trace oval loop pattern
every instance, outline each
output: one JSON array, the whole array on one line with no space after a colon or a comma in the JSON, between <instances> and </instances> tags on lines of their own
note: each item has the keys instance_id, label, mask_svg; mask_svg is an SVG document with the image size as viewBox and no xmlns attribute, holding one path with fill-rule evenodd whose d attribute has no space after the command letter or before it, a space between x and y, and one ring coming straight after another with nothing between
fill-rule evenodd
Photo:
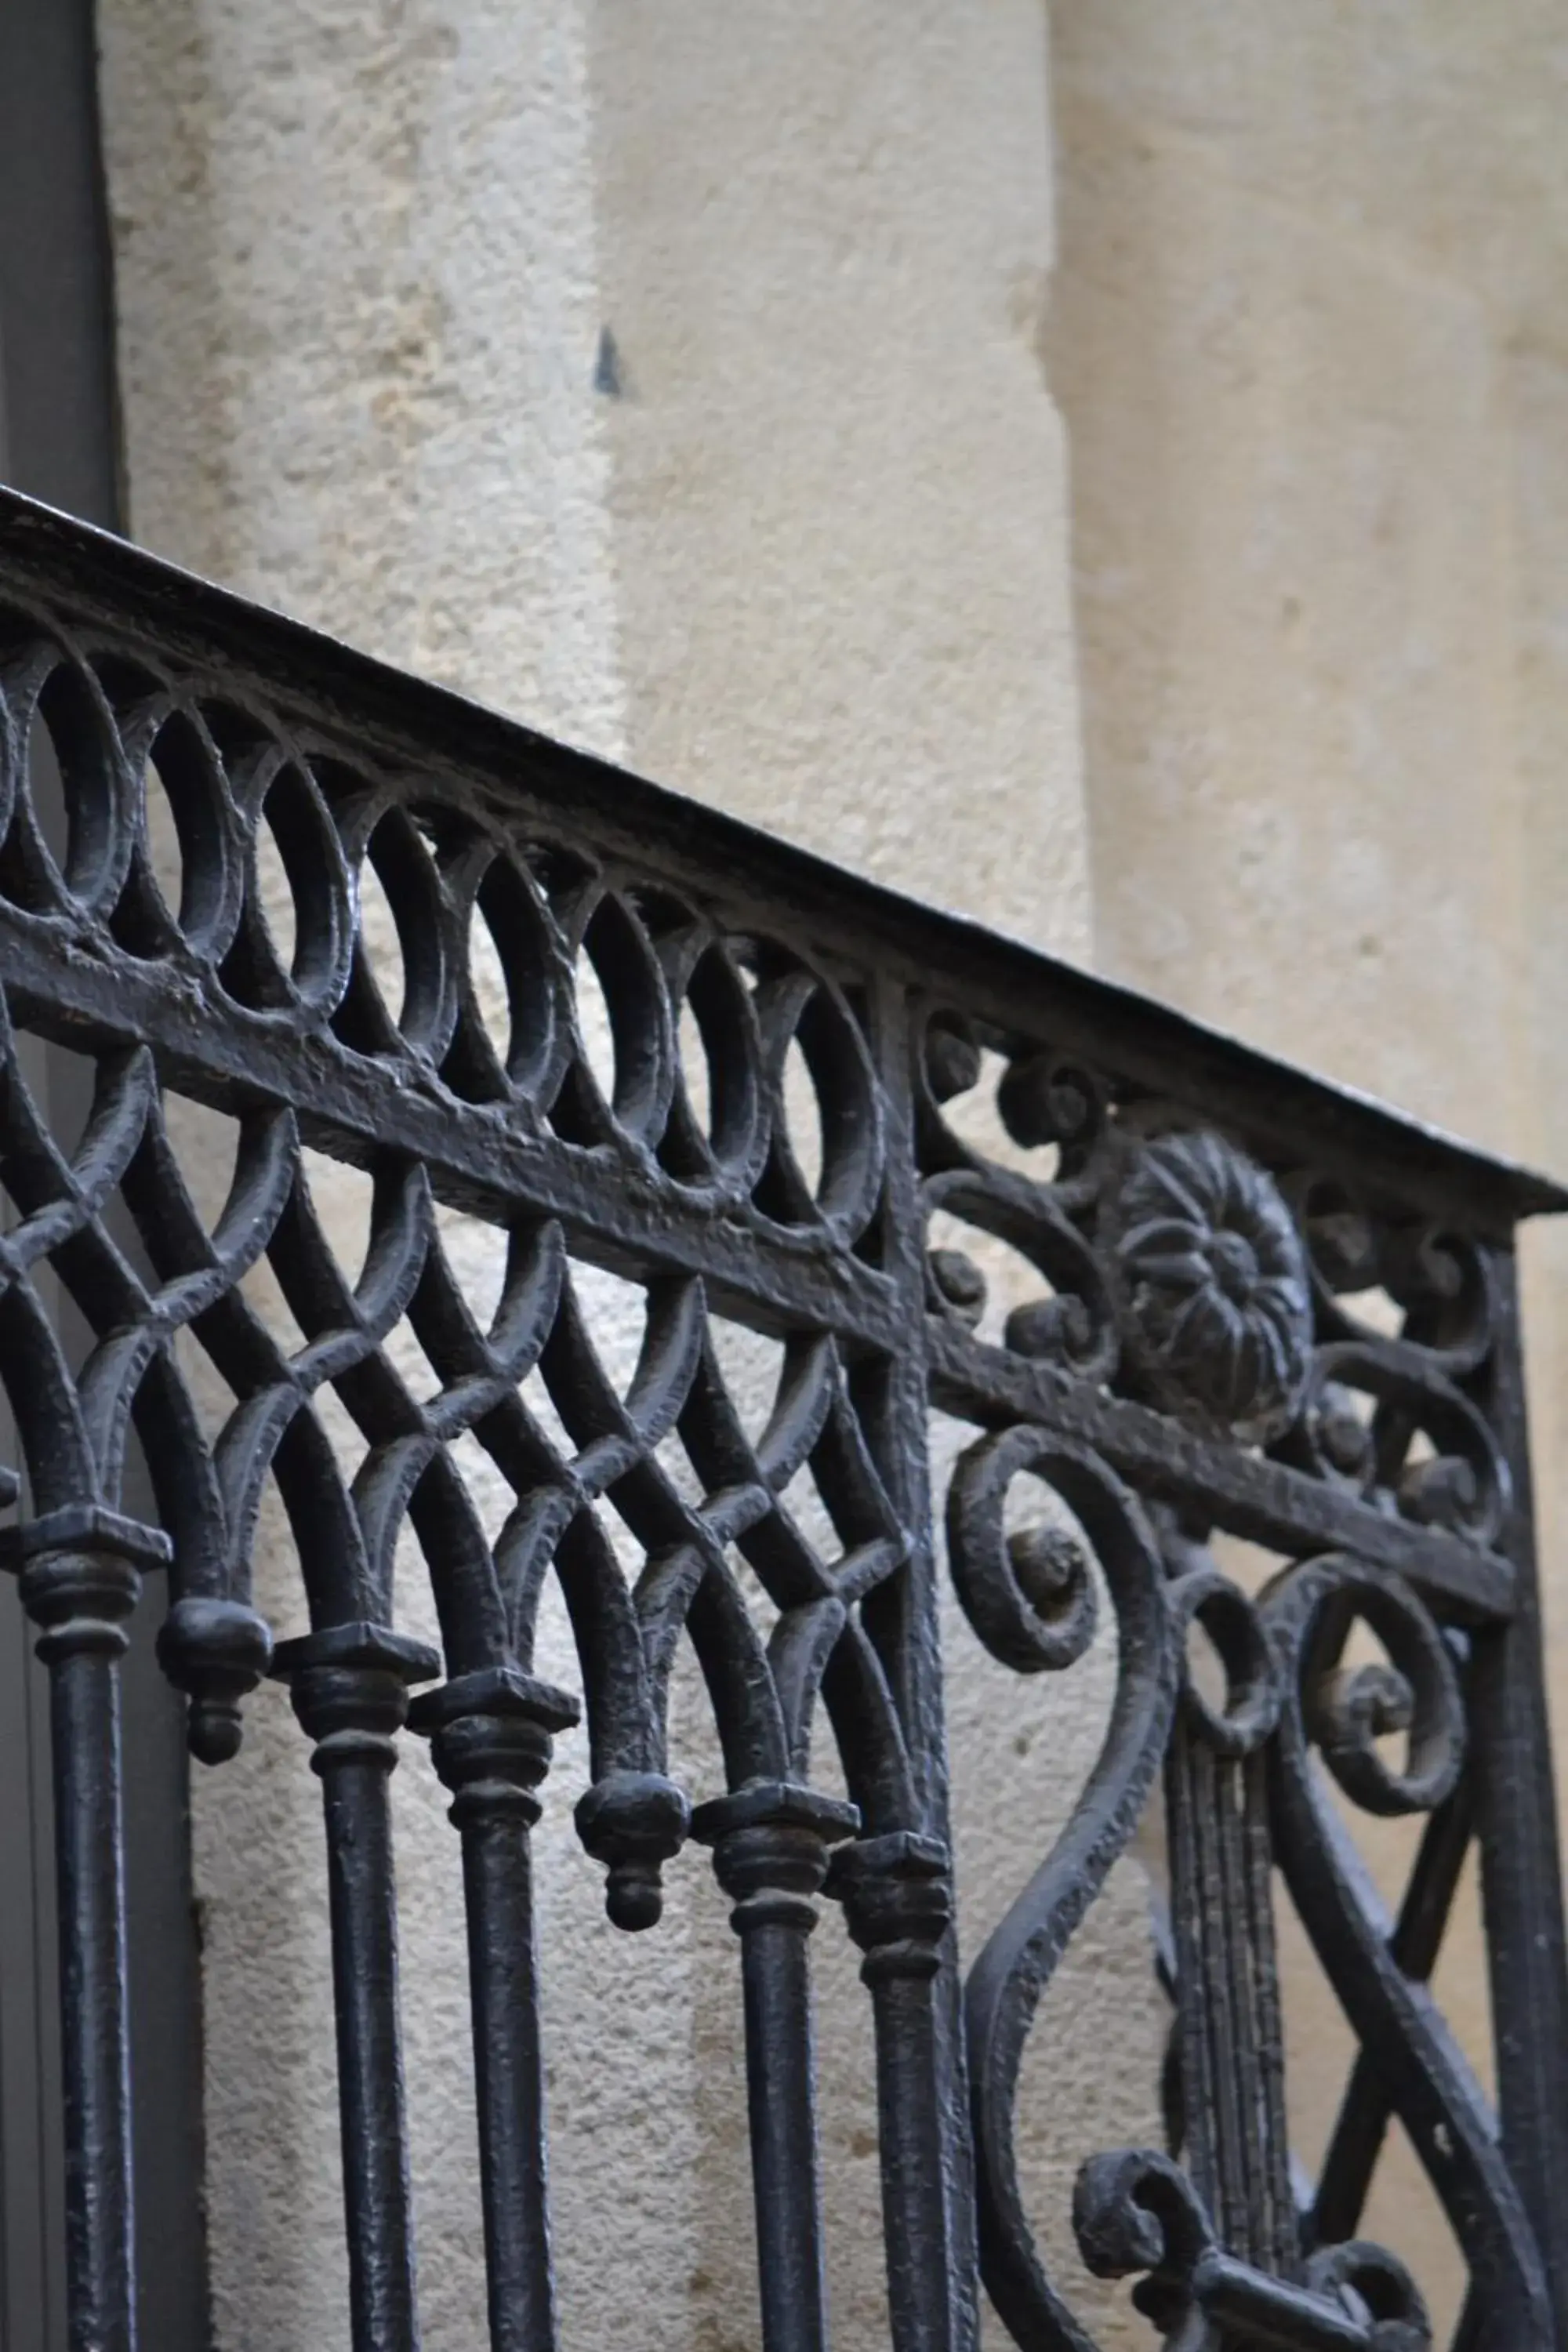
<instances>
[{"instance_id":1,"label":"oval loop pattern","mask_svg":"<svg viewBox=\"0 0 1568 2352\"><path fill-rule=\"evenodd\" d=\"M140 1574L167 1572L162 1656L204 1764L232 1758L259 1676L283 1679L329 1784L351 2234L363 2257L364 2197L407 2222L385 1776L405 1732L426 1740L465 1848L492 2333L553 2342L530 1832L563 1792L617 1928L657 1926L666 1868L689 1839L708 1848L742 1948L764 2335L826 2343L807 1947L823 1903L840 1907L874 2010L890 2341L934 2348L973 2339L979 2265L1003 2326L1027 2352L1091 2352L1092 2336L1047 2259L1018 2101L1036 2011L1118 1861L1163 1831L1153 1975L1176 2010L1163 2090L1171 2149L1083 2149L1073 2216L1090 2272L1121 2278L1168 2342L1428 2352L1432 2322L1404 2265L1355 2233L1389 2120L1401 2123L1450 2219L1470 2280L1463 2339L1539 2352L1552 2340L1543 2148L1568 2139L1568 1988L1559 1982L1508 1221L1526 1190L1437 1141L1324 1095L1110 989L829 872L521 730L308 639L0 494L0 1374L20 1448L1 1546L50 1667L97 1676L87 1727L111 1790L115 1663ZM960 1987L946 1794L938 1522L956 1600L992 1661L1110 1689L1103 1739L1078 1790L1060 1790L1079 1710L993 1748L1000 1837L1061 1822ZM1281 1872L1359 2048L1310 2207L1290 2174L1277 1874ZM1455 2059L1429 1988L1448 1911L1479 1842L1499 2012L1560 2021L1552 2047L1499 2035L1500 2125ZM65 1912L68 2040L118 2097L124 2042L79 1995L121 1967L114 1899ZM356 2342L412 2343L418 2308L406 2228L398 2252L351 2268ZM1398 1919L1380 1916L1349 1835L1352 1809L1422 1822ZM120 2138L69 2114L78 2233L131 2210ZM678 1659L700 1674L718 1793L690 1802ZM66 1772L59 1796L98 1857L108 1813ZM308 1633L268 1622L290 1575Z\"/></svg>"}]
</instances>

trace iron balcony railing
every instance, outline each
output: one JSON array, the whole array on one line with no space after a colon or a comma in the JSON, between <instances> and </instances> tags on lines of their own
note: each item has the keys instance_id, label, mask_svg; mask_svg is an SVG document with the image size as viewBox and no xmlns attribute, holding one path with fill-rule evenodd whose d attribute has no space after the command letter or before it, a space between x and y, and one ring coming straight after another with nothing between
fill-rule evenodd
<instances>
[{"instance_id":1,"label":"iron balcony railing","mask_svg":"<svg viewBox=\"0 0 1568 2352\"><path fill-rule=\"evenodd\" d=\"M763 2345L778 2352L826 2345L806 1939L826 1904L862 1950L878 2056L889 2329L900 2352L952 2352L975 2341L978 2273L1019 2347L1086 2346L1025 2214L1014 2137L1021 2055L1039 1995L1163 1777L1170 1856L1168 2148L1082 2151L1074 2226L1092 2270L1142 2277L1138 2300L1173 2345L1413 2349L1431 2340L1417 2283L1355 2229L1389 2119L1415 2143L1469 2268L1460 2344L1508 2352L1568 2342L1568 2027L1511 1236L1558 1190L1000 937L902 899L205 585L10 493L0 497L0 969L5 1014L0 1369L21 1449L6 1550L52 1682L72 2347L128 2352L135 2334L116 1665L144 1577L169 1580L162 1655L205 1766L234 1755L247 1692L267 1673L285 1678L324 1788L355 2352L413 2352L419 2326L400 2046L388 1778L405 1736L428 1739L464 1852L492 2346L541 2352L555 2341L529 1834L542 1804L570 1801L620 1928L657 1929L662 1865L695 1838L732 1904L744 2002ZM1108 1594L1120 1638L1110 1730L1068 1827L983 1950L961 1957L952 1931L932 1520L960 1601L987 1649L1022 1674L1071 1668ZM1284 1880L1361 2048L1322 2171L1304 2197L1289 2159L1271 1885ZM1459 2065L1425 1983L1470 1846L1479 1845L1496 2045L1495 2117ZM1426 1817L1410 1892L1391 1934L1346 1860L1338 1804ZM666 1739L666 1684L682 1635L701 1659L729 1790L692 1812ZM278 1647L252 1601L252 1531L269 1481L292 1523L311 1631ZM181 1167L172 1094L231 1113L242 1139L228 1207L204 1221ZM356 1278L337 1263L301 1158L305 1144L374 1178L370 1251ZM581 1269L596 1262L642 1287L647 1335L624 1393L598 1356ZM508 1273L493 1320L477 1321L442 1246L438 1202L503 1231ZM782 1342L773 1410L750 1435L714 1336L721 1318ZM441 1651L395 1630L391 1562L405 1524L427 1563ZM29 1072L64 1047L94 1065L90 1117L64 1146ZM581 1696L535 1675L534 1616L552 1573L571 1612ZM471 1433L516 1500L499 1538L486 1537L454 1448ZM551 1744L585 1709L591 1785L549 1789ZM972 1442L931 1496L931 1411L968 1423ZM851 1801L812 1787L807 1751L825 1710ZM1221 1568L1224 1538L1267 1549L1279 1571L1254 1593ZM1009 1532L1007 1496L1025 1477L1053 1489L1065 1513ZM406 1317L437 1381L416 1396L385 1342ZM332 1390L365 1442L347 1484L321 1411ZM246 1281L265 1257L295 1329L272 1328ZM214 1430L192 1391L200 1356L235 1400ZM1225 1662L1220 1696L1187 1663L1194 1622ZM395 929L404 983L392 1002L371 897ZM644 1555L628 1578L604 1525L610 1505ZM819 1525L790 1499L804 1467L825 1507ZM1023 1272L994 1328L999 1258ZM974 1142L984 1097L1007 1156ZM1358 1622L1386 1654L1352 1664Z\"/></svg>"}]
</instances>

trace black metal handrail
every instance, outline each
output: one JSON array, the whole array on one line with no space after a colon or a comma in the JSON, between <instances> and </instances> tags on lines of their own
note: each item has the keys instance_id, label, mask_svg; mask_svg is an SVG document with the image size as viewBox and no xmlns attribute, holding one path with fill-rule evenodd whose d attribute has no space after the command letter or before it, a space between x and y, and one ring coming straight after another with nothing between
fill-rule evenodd
<instances>
[{"instance_id":1,"label":"black metal handrail","mask_svg":"<svg viewBox=\"0 0 1568 2352\"><path fill-rule=\"evenodd\" d=\"M286 1680L324 1786L355 2352L411 2352L418 2337L386 1781L405 1730L428 1738L464 1847L492 2345L541 2352L554 2342L530 1848L554 1736L586 1710L593 1770L576 1821L623 1929L658 1924L660 1869L689 1836L710 1846L742 1946L763 2342L773 2352L826 2345L806 1942L823 1899L842 1904L875 2015L890 2325L900 2352L953 2352L975 2339L974 2266L1019 2346L1085 2345L1026 2217L1013 2142L1020 2058L1039 1995L1162 1776L1168 1824L1174 2037L1168 2150L1082 2151L1079 2245L1178 2343L1410 2348L1431 2340L1418 2287L1396 2260L1352 2234L1389 2119L1402 2121L1448 2214L1471 2280L1458 2341L1513 2352L1568 2341L1568 2032L1511 1240L1520 1218L1568 1204L1559 1189L978 927L907 901L0 493L0 975L5 1013L0 1371L22 1448L6 1547L53 1685L73 2347L130 2352L135 2307L116 1673L144 1573L169 1580L162 1654L204 1763L236 1752L245 1695L268 1672ZM973 1433L935 1507L956 1591L984 1643L1018 1671L1063 1671L1085 1654L1103 1588L1121 1637L1110 1734L1065 1833L961 1982L951 1903L928 1421L934 1405ZM1321 2176L1303 2205L1289 2161L1271 1885L1285 1878L1362 2052ZM1479 1845L1498 2066L1495 2118L1456 2061L1426 1987L1463 1862ZM1348 1865L1328 1780L1355 1806L1428 1819L1405 1908L1390 1937ZM700 1656L724 1756L728 1793L692 1812L666 1746L666 1682L682 1634ZM252 1598L250 1541L269 1484L290 1517L311 1631L276 1648ZM166 1089L231 1113L241 1135L229 1208L204 1223L182 1171ZM575 1269L607 1265L646 1294L643 1357L624 1396L604 1371ZM309 1188L304 1145L372 1174L372 1242L357 1277L337 1264ZM504 1230L509 1270L494 1320L480 1327L442 1249L437 1202ZM727 1388L713 1316L783 1342L774 1411L754 1437ZM91 1058L95 1093L79 1140L55 1137L20 1039ZM405 1524L422 1547L442 1633L439 1652L394 1630L391 1560ZM567 1596L582 1697L535 1675L532 1622L547 1573ZM501 1536L487 1538L453 1448L471 1432L516 1497ZM1278 1556L1259 1594L1226 1574L1210 1539L1228 1535ZM809 1737L821 1702L850 1801L810 1785ZM331 1389L368 1448L347 1485L319 1406ZM384 1345L405 1316L438 1381L416 1397ZM195 1345L237 1400L208 1431L187 1380ZM1026 1476L1055 1490L1060 1517L1013 1532L1007 1497ZM373 875L396 932L400 1003L362 900ZM1194 1622L1221 1654L1229 1689L1207 1696L1186 1663ZM273 1329L245 1285L265 1257L297 1330ZM628 1583L600 1521L611 1503L645 1554ZM809 1468L832 1538L796 1517L786 1490ZM1009 1139L1006 1161L973 1140L983 1097ZM774 1616L764 1643L742 1587L754 1580ZM1347 1663L1360 1621L1387 1660ZM1015 1270L994 1329L997 1254Z\"/></svg>"}]
</instances>

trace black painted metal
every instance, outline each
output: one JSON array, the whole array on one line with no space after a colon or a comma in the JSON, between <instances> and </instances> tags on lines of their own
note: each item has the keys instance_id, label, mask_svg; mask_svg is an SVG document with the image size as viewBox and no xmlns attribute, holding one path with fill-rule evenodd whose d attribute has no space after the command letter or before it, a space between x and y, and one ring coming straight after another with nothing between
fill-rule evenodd
<instances>
[{"instance_id":1,"label":"black painted metal","mask_svg":"<svg viewBox=\"0 0 1568 2352\"><path fill-rule=\"evenodd\" d=\"M288 1682L300 1724L315 1743L311 1761L322 1782L326 1827L353 2352L417 2352L416 2267L398 2007L397 1924L387 1782L397 1760L395 1736L406 1721L409 1685L434 1681L440 1668L437 1654L382 1625L350 1623L331 1626L278 1647L271 1670Z\"/></svg>"},{"instance_id":2,"label":"black painted metal","mask_svg":"<svg viewBox=\"0 0 1568 2352\"><path fill-rule=\"evenodd\" d=\"M1089 2344L1031 2223L1015 2132L1023 2053L1040 1994L1162 1785L1172 1862L1170 2149L1083 2150L1074 2221L1089 2268L1119 2278L1171 2344L1415 2352L1432 2335L1417 2284L1394 2255L1354 2237L1391 2117L1416 2147L1469 2266L1462 2346L1567 2345L1568 2023L1510 1242L1521 1216L1568 1204L1556 1189L973 927L907 904L9 498L0 498L0 1175L16 1213L0 1247L0 1363L36 1511L10 1551L57 1685L73 2343L129 2352L134 2333L114 1689L122 1619L146 1570L169 1587L161 1653L205 1764L234 1755L247 1693L268 1670L287 1680L324 1788L355 2352L412 2352L418 2340L416 2217L405 2123L388 1780L405 1737L428 1738L463 1846L492 2346L544 2352L555 2343L532 1824L567 1801L620 1928L657 1929L662 1866L694 1836L733 1906L747 2053L763 2345L815 2352L833 2342L816 2139L811 1939L844 1927L860 1950L877 2053L889 2325L897 2352L965 2352L977 2341L978 2277L1024 2352ZM960 1984L945 1783L929 1421L933 1405L971 1426L936 1505L956 1594L986 1649L1017 1673L1068 1673L1113 1612L1117 1687L1104 1749L1058 1840ZM1321 2182L1298 2204L1273 1918L1281 1888L1297 1906L1359 2048ZM1479 1843L1493 1981L1500 2116L1458 2063L1427 1987L1467 1853ZM692 1814L668 1745L668 1676L683 1636L705 1674L728 1789ZM589 1735L591 1785L558 1792L550 1751L579 1704L534 1673L534 1619L548 1575L566 1600ZM251 1586L258 1508L273 1488L289 1519L312 1630L276 1653ZM1430 1816L1402 1916L1383 1920L1351 1848L1342 1808ZM303 1144L373 1177L369 1249L356 1276L334 1255ZM187 1097L237 1122L231 1201L205 1220L182 1171ZM86 1131L61 1138L27 1085L26 1038L87 1057L97 1076ZM586 1265L637 1285L647 1323L630 1383L611 1377ZM394 1625L392 1560L405 1527L423 1553L442 1633L439 1653ZM448 1244L447 1212L479 1219L505 1246L499 1304L481 1316ZM478 1442L514 1502L491 1538L465 1484L458 1439ZM72 822L52 848L36 796L47 735ZM742 1409L734 1326L773 1384L770 1412ZM366 1448L346 1480L321 1403L331 1390ZM816 1717L836 1745L847 1799L812 1784ZM1227 1537L1274 1555L1260 1591L1226 1568ZM226 1419L205 1421L195 1350L232 1393ZM416 1341L433 1381L409 1384L399 1333ZM643 1554L628 1581L605 1507ZM62 1342L50 1283L88 1335ZM610 1034L589 1020L591 964Z\"/></svg>"},{"instance_id":3,"label":"black painted metal","mask_svg":"<svg viewBox=\"0 0 1568 2352\"><path fill-rule=\"evenodd\" d=\"M21 1591L26 1611L43 1630L37 1651L50 1671L65 2072L67 2256L73 2351L128 2352L134 2336L134 2263L125 1917L121 1861L123 1842L121 1710L116 1667L126 1645L122 1623L140 1596L137 1571L122 1560L55 1551L37 1557L22 1574Z\"/></svg>"},{"instance_id":4,"label":"black painted metal","mask_svg":"<svg viewBox=\"0 0 1568 2352\"><path fill-rule=\"evenodd\" d=\"M413 1701L409 1722L430 1735L437 1769L455 1797L450 1818L461 1833L470 1948L470 1982L491 2341L497 2352L536 2352L556 2341L546 2189L544 2076L529 1833L542 1810L534 1792L549 1767L552 1735L574 1725L580 1711L569 1696L509 1670L458 1677Z\"/></svg>"}]
</instances>

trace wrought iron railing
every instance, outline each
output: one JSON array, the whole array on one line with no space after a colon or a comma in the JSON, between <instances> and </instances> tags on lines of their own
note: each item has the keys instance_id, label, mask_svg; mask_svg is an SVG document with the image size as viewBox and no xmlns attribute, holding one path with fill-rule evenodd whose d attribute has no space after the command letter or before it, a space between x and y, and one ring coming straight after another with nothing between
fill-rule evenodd
<instances>
[{"instance_id":1,"label":"wrought iron railing","mask_svg":"<svg viewBox=\"0 0 1568 2352\"><path fill-rule=\"evenodd\" d=\"M973 2343L978 2268L1019 2346L1085 2346L1026 2219L1014 2143L1020 2058L1038 1997L1163 1777L1171 1880L1169 2147L1082 2153L1075 2229L1091 2269L1126 2275L1170 2342L1407 2351L1430 2340L1417 2284L1355 2229L1389 2119L1402 2120L1460 2242L1470 2282L1458 2341L1505 2352L1568 2342L1568 2034L1510 1237L1520 1217L1565 1204L1555 1189L1010 942L885 893L6 496L0 498L0 967L5 1013L0 1369L22 1450L7 1551L53 1684L73 2347L126 2352L134 2333L116 1667L144 1575L170 1580L162 1654L205 1765L234 1755L247 1692L268 1672L287 1681L325 1791L353 2342L360 2352L409 2352L417 2336L387 1783L401 1737L428 1738L463 1843L492 2344L539 2352L554 2341L529 1844L555 1735L586 1709L593 1771L575 1817L622 1929L657 1926L662 1866L689 1837L710 1847L741 1946L763 2344L788 2352L826 2344L806 1942L824 1903L842 1906L875 2013L890 2334L901 2352ZM1107 1593L1120 1638L1110 1730L1066 1832L962 1981L952 1927L932 1511L963 1610L991 1653L1023 1674L1072 1667ZM1289 2160L1271 1885L1286 1882L1361 2049L1321 2174L1304 2199ZM1468 2080L1426 1988L1461 1865L1479 1844L1496 2042L1497 2117ZM683 1635L701 1659L729 1790L692 1813L666 1740L666 1687ZM1337 1804L1427 1817L1410 1892L1391 1930L1349 1860ZM276 1648L251 1596L252 1532L269 1480L290 1517L312 1630ZM173 1095L232 1113L242 1139L228 1207L205 1220L181 1168ZM363 1271L339 1265L309 1186L304 1145L371 1172L375 1200ZM582 1294L585 1262L642 1287L647 1334L629 1389L605 1373ZM506 1282L483 1325L443 1250L440 1202L505 1232ZM728 1388L719 1318L782 1341L776 1398L756 1436ZM27 1056L68 1047L96 1073L80 1139L54 1135ZM406 1524L428 1563L441 1653L395 1629L391 1561ZM582 1697L535 1675L534 1613L552 1574L571 1612ZM470 1433L515 1498L500 1537L487 1538L454 1449ZM927 1494L931 1407L973 1427L943 1496ZM851 1802L810 1785L816 1711L829 1718ZM1279 1571L1255 1593L1221 1567L1226 1537L1266 1549ZM367 1448L348 1485L321 1411L332 1390ZM405 1318L437 1378L417 1394L385 1343ZM1006 1506L1026 1478L1065 1507L1019 1529ZM295 1330L272 1328L247 1281L265 1258ZM628 1579L600 1516L610 1503L644 1555ZM203 1359L232 1394L216 1430L196 1393ZM1199 1623L1225 1664L1216 1693L1188 1658ZM1006 1154L975 1144L983 1097ZM1385 1655L1355 1664L1358 1622ZM795 1508L803 1469L825 1508Z\"/></svg>"}]
</instances>

